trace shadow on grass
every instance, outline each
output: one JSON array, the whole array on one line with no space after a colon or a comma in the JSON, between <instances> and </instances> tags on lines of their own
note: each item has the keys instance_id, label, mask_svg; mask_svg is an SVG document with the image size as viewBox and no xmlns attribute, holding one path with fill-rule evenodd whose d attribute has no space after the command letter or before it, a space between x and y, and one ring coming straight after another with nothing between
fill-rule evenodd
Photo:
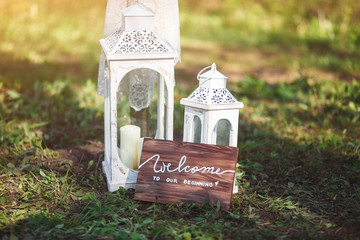
<instances>
[{"instance_id":1,"label":"shadow on grass","mask_svg":"<svg viewBox=\"0 0 360 240\"><path fill-rule=\"evenodd\" d=\"M58 79L71 80L74 84L78 85L90 78L93 79L97 79L98 66L98 62L76 62L72 59L64 60L61 62L44 62L38 63L25 59L15 59L12 54L5 52L0 52L0 78L3 83L4 81L5 86L26 92L26 91L31 90L36 82L53 82Z\"/></svg>"},{"instance_id":2,"label":"shadow on grass","mask_svg":"<svg viewBox=\"0 0 360 240\"><path fill-rule=\"evenodd\" d=\"M12 234L19 237L48 238L88 238L113 237L121 239L134 238L139 235L139 239L153 237L165 238L179 236L187 236L220 237L232 239L238 237L276 239L283 237L289 239L332 238L345 239L356 239L359 235L358 228L360 223L358 207L360 203L357 193L360 180L357 171L352 167L359 160L356 156L344 155L340 149L334 149L330 146L322 146L314 144L300 144L292 139L282 137L275 131L242 116L239 141L241 170L247 175L240 180L241 193L233 197L233 203L230 211L220 211L216 205L204 204L200 206L185 204L153 204L133 200L133 191L120 190L116 193L106 193L105 182L99 169L102 159L102 145L90 143L86 146L72 148L60 153L61 158L72 160L71 175L82 188L91 188L77 196L78 200L72 202L73 206L64 213L46 214L38 214L9 226L2 230L8 237ZM50 169L60 176L64 176L67 168L59 169L50 165L44 169ZM95 159L94 163L89 169L89 162Z\"/></svg>"},{"instance_id":3,"label":"shadow on grass","mask_svg":"<svg viewBox=\"0 0 360 240\"><path fill-rule=\"evenodd\" d=\"M282 119L285 125L291 124L297 127L302 126L306 129L318 130L323 132L317 132L324 135L324 130L331 130L335 138L345 131L346 134L350 140L355 140L358 136L360 129L357 123L360 118L360 114L359 110L360 104L360 85L355 81L351 84L344 82L331 82L319 81L314 84L309 84L308 78L300 73L299 78L290 83L286 83L270 84L252 76L246 76L244 80L236 84L236 96L240 99L245 97L251 107L255 101L259 106L257 109L258 114L269 117L273 119Z\"/></svg>"},{"instance_id":4,"label":"shadow on grass","mask_svg":"<svg viewBox=\"0 0 360 240\"><path fill-rule=\"evenodd\" d=\"M338 75L339 79L350 82L354 79L360 80L360 54L359 50L349 51L343 48L339 48L336 44L326 40L308 39L309 38L301 39L298 37L292 38L281 32L274 35L279 35L275 39L271 39L269 43L271 45L275 45L280 48L282 53L291 56L298 56L297 60L302 68L315 68L331 72ZM268 37L272 38L271 33ZM262 46L258 46L259 48L263 48ZM299 44L294 44L295 41ZM282 40L278 41L280 37Z\"/></svg>"},{"instance_id":5,"label":"shadow on grass","mask_svg":"<svg viewBox=\"0 0 360 240\"><path fill-rule=\"evenodd\" d=\"M314 69L332 73L342 80L350 82L354 79L360 82L360 52L357 48L350 50L344 47L340 47L338 43L327 40L303 38L291 32L287 32L283 30L278 32L274 31L267 32L262 31L245 35L244 31L236 35L237 31L233 29L224 30L226 36L218 40L225 52L233 52L238 51L241 56L243 51L239 50L239 46L245 49L245 52L251 50L254 52L258 51L262 52L264 57L270 57L269 54L278 55L273 67L283 67L291 70L296 66L301 69ZM264 59L259 59L260 63Z\"/></svg>"},{"instance_id":6,"label":"shadow on grass","mask_svg":"<svg viewBox=\"0 0 360 240\"><path fill-rule=\"evenodd\" d=\"M3 83L1 93L3 97L3 101L0 113L2 117L2 129L6 132L6 127L10 132L10 126L6 124L12 122L12 126L20 125L24 122L35 123L44 123L45 127L42 127L44 144L48 147L55 148L75 144L84 144L89 139L98 140L102 140L103 132L102 124L103 120L103 112L102 105L99 100L101 97L96 96L96 86L92 79L96 79L97 69L96 63L90 63L95 69L90 75L86 74L84 68L81 64L71 63L35 63L25 60L14 60L10 54L2 54L0 61L0 77Z\"/></svg>"},{"instance_id":7,"label":"shadow on grass","mask_svg":"<svg viewBox=\"0 0 360 240\"><path fill-rule=\"evenodd\" d=\"M239 128L241 133L239 141L240 155L240 163L248 178L243 184L249 183L250 187L245 190L245 194L257 193L257 195L253 200L258 207L260 217L264 212L276 212L276 219L282 227L293 225L295 229L288 229L299 233L305 231L312 232L301 227L302 222L296 216L302 218L305 223L310 225L318 231L323 231L333 237L339 237L343 239L356 239L359 235L360 220L359 215L360 197L358 192L360 188L359 165L360 160L358 150L360 145L357 141L358 146L335 145L331 141L321 140L303 144L297 143L294 139L280 137L281 123L275 129L266 124L257 124L244 116ZM286 206L285 202L276 202L281 198L300 204ZM291 217L285 210L292 209L297 213Z\"/></svg>"}]
</instances>

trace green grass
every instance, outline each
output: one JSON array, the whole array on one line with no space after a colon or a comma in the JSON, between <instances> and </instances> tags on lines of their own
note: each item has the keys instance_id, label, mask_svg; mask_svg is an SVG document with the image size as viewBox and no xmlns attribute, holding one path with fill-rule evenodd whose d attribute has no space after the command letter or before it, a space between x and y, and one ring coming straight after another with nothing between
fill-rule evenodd
<instances>
[{"instance_id":1,"label":"green grass","mask_svg":"<svg viewBox=\"0 0 360 240\"><path fill-rule=\"evenodd\" d=\"M233 196L231 210L221 211L218 205L166 204L147 203L133 200L134 191L121 189L114 193L108 193L101 167L103 159L103 98L96 95L97 64L100 52L98 41L102 36L105 2L70 1L52 2L44 0L34 1L1 1L0 35L0 93L0 237L6 239L359 239L360 215L360 59L359 4L352 0L340 2L304 1L299 5L297 1L222 1L216 0L180 1L182 60L176 67L175 110L175 137L181 139L183 123L183 109L179 102L182 97L188 96L197 85L196 74L204 67L215 61L219 69L229 77L228 86L236 98L244 103L245 107L240 112L237 177L240 192Z\"/></svg>"}]
</instances>

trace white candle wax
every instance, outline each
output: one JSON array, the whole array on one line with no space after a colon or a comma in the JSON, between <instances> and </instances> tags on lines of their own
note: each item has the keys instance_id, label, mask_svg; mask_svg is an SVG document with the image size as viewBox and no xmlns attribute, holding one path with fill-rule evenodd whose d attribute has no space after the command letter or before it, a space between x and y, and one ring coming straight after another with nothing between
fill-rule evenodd
<instances>
[{"instance_id":1,"label":"white candle wax","mask_svg":"<svg viewBox=\"0 0 360 240\"><path fill-rule=\"evenodd\" d=\"M124 159L125 160L121 159L125 165L125 161L129 161L128 164L129 164L128 168L135 169L138 165L137 149L138 141L140 138L140 134L141 130L140 127L133 125L127 125L120 128L120 138L121 142L120 143L121 155L124 155ZM129 160L130 156L131 154L131 160L130 158Z\"/></svg>"},{"instance_id":2,"label":"white candle wax","mask_svg":"<svg viewBox=\"0 0 360 240\"><path fill-rule=\"evenodd\" d=\"M121 149L120 152L120 158L124 165L129 168L132 169L133 167L133 152L129 151L126 149Z\"/></svg>"},{"instance_id":3,"label":"white candle wax","mask_svg":"<svg viewBox=\"0 0 360 240\"><path fill-rule=\"evenodd\" d=\"M144 138L140 138L138 141L137 152L138 158L137 169L139 165L140 164L140 160L143 146L144 140Z\"/></svg>"}]
</instances>

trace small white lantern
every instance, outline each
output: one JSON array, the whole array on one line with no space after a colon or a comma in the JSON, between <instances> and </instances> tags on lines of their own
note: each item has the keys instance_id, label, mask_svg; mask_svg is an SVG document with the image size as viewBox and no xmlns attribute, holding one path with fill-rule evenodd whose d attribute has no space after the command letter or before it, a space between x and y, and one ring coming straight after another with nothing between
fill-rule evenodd
<instances>
[{"instance_id":1,"label":"small white lantern","mask_svg":"<svg viewBox=\"0 0 360 240\"><path fill-rule=\"evenodd\" d=\"M181 99L180 104L185 105L183 141L188 142L221 145L237 147L239 113L239 109L244 107L243 102L238 102L232 95L226 87L226 79L228 78L218 71L214 62L211 66L207 67L200 71L197 77L199 81L199 87L187 98ZM233 193L238 193L238 188L234 180ZM209 69L211 69L204 73L203 72Z\"/></svg>"},{"instance_id":2,"label":"small white lantern","mask_svg":"<svg viewBox=\"0 0 360 240\"><path fill-rule=\"evenodd\" d=\"M157 126L155 138L160 139L172 140L173 136L173 122L174 88L175 83L174 74L174 66L175 60L178 56L174 49L166 40L161 38L154 30L154 13L142 4L137 3L123 10L122 9L123 18L122 25L106 38L99 40L106 58L105 69L104 110L105 136L105 159L103 162L103 170L106 176L108 189L110 192L115 191L121 186L127 188L135 188L137 177L137 170L126 167L121 159L118 148L119 140L118 134L119 130L117 115L117 104L121 101L120 97L123 91L127 91L129 100L131 107L137 111L148 107L154 92L154 84L158 83L157 120Z\"/></svg>"},{"instance_id":3,"label":"small white lantern","mask_svg":"<svg viewBox=\"0 0 360 240\"><path fill-rule=\"evenodd\" d=\"M228 78L218 71L214 62L212 66L206 67L198 74L199 86L188 98L181 99L180 103L185 106L185 113L184 126L183 141L188 142L193 142L237 147L239 112L238 110L244 106L242 102L238 102L232 95L226 87L226 79ZM210 68L210 70L204 73L203 72Z\"/></svg>"}]
</instances>

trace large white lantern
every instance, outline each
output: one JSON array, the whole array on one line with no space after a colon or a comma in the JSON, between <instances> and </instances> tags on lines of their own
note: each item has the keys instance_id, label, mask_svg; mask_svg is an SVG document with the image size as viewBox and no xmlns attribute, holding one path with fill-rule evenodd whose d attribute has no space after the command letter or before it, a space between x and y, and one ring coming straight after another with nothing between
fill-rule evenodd
<instances>
[{"instance_id":1,"label":"large white lantern","mask_svg":"<svg viewBox=\"0 0 360 240\"><path fill-rule=\"evenodd\" d=\"M104 107L105 137L105 159L103 162L103 170L106 174L108 191L115 191L121 186L125 188L135 188L137 177L137 171L126 166L122 160L119 148L119 138L118 105L121 101L123 94L127 94L132 111L138 111L148 107L154 94L155 84L157 84L157 124L155 138L160 139L172 140L173 134L174 79L174 64L177 54L173 47L164 39L163 39L154 31L154 13L142 4L137 3L123 10L122 11L123 18L122 25L106 38L100 40L101 46L106 58L105 69ZM130 139L132 134L130 127L125 134L129 134ZM120 137L126 141L127 136L125 135ZM121 147L127 145L121 143Z\"/></svg>"}]
</instances>

